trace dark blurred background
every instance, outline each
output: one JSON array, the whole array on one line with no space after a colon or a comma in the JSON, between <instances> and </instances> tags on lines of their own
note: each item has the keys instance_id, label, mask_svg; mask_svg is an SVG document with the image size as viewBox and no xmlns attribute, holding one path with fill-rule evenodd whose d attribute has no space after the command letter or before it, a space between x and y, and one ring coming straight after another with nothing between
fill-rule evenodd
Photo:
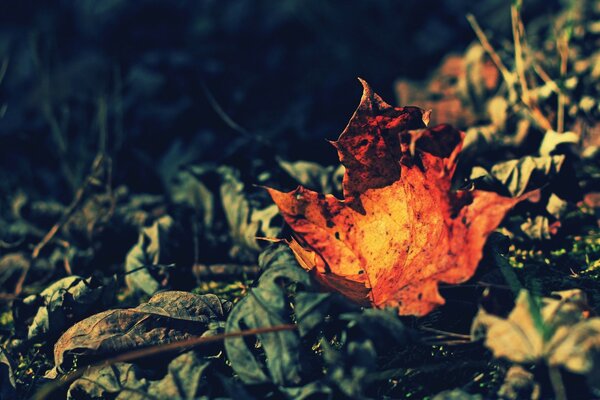
<instances>
[{"instance_id":1,"label":"dark blurred background","mask_svg":"<svg viewBox=\"0 0 600 400\"><path fill-rule=\"evenodd\" d=\"M406 0L350 1L294 0L162 1L88 0L41 2L1 0L0 4L0 193L6 195L21 189L33 197L51 197L67 203L88 172L95 155L103 151L113 159L113 184L127 184L133 191L160 192L161 186L158 170L189 162L243 163L241 159L279 156L288 159L307 159L327 163L336 162L335 153L324 141L338 136L361 96L357 76L364 77L386 99L393 102L393 81L399 77L424 78L448 52L462 52L474 38L464 14L474 12L482 26L497 37L510 34L509 0ZM524 17L553 12L556 1L525 1Z\"/></svg>"}]
</instances>

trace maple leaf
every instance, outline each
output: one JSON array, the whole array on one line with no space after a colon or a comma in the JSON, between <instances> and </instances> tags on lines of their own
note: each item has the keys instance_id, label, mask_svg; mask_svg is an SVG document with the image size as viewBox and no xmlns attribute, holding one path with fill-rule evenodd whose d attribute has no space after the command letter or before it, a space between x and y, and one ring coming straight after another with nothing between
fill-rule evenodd
<instances>
[{"instance_id":1,"label":"maple leaf","mask_svg":"<svg viewBox=\"0 0 600 400\"><path fill-rule=\"evenodd\" d=\"M288 193L267 189L294 234L294 239L290 245L301 265L312 272L322 284L361 304L370 304L376 307L398 307L400 315L424 315L445 302L438 290L438 282L457 284L465 281L473 275L481 258L486 238L500 223L509 209L529 195L511 198L484 191L451 191L451 182L464 134L445 124L425 130L429 113L417 107L392 107L375 94L366 82L360 80L364 88L361 102L339 139L332 143L337 150L341 162L346 168L343 182L344 200L300 187Z\"/></svg>"}]
</instances>

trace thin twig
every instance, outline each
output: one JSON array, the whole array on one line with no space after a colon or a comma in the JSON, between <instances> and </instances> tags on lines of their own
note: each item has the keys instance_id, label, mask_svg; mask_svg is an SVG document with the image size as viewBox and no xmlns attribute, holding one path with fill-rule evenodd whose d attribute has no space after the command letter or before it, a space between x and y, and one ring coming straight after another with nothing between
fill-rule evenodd
<instances>
[{"instance_id":1,"label":"thin twig","mask_svg":"<svg viewBox=\"0 0 600 400\"><path fill-rule=\"evenodd\" d=\"M228 126L233 130L238 133L243 137L249 140L254 141L268 147L271 147L271 145L268 140L267 140L260 135L252 132L240 125L231 118L220 105L206 85L202 81L201 86L203 91L209 103L213 109L217 114L225 123Z\"/></svg>"},{"instance_id":2,"label":"thin twig","mask_svg":"<svg viewBox=\"0 0 600 400\"><path fill-rule=\"evenodd\" d=\"M500 72L507 86L509 93L509 99L512 101L520 100L524 103L526 107L525 111L534 122L540 127L545 130L549 130L552 128L549 122L538 107L533 104L529 101L529 97L520 96L515 89L515 77L507 68L489 41L475 18L472 14L467 14L466 18L471 26L482 46ZM526 90L527 96L529 96L528 90ZM525 81L525 89L527 85Z\"/></svg>"},{"instance_id":3,"label":"thin twig","mask_svg":"<svg viewBox=\"0 0 600 400\"><path fill-rule=\"evenodd\" d=\"M209 103L213 109L219 116L230 128L246 137L253 137L248 130L237 123L228 115L220 105L206 85L202 81L201 86L207 99Z\"/></svg>"},{"instance_id":4,"label":"thin twig","mask_svg":"<svg viewBox=\"0 0 600 400\"><path fill-rule=\"evenodd\" d=\"M0 65L0 84L1 84L4 78L8 68L9 63L9 59L7 56Z\"/></svg>"},{"instance_id":5,"label":"thin twig","mask_svg":"<svg viewBox=\"0 0 600 400\"><path fill-rule=\"evenodd\" d=\"M128 352L71 372L58 379L43 386L32 398L34 400L39 400L48 398L56 390L82 376L84 373L93 369L98 369L121 362L126 362L141 358L165 353L186 348L190 349L193 347L210 343L219 342L229 338L253 336L268 333L297 330L297 325L293 324L285 324L269 327L252 329L236 332L224 333L219 335L204 337L196 337L180 341L149 347Z\"/></svg>"},{"instance_id":6,"label":"thin twig","mask_svg":"<svg viewBox=\"0 0 600 400\"><path fill-rule=\"evenodd\" d=\"M421 330L436 333L446 336L464 339L469 340L471 340L471 336L463 334L451 332L435 329L436 328L424 327L423 326L418 328Z\"/></svg>"},{"instance_id":7,"label":"thin twig","mask_svg":"<svg viewBox=\"0 0 600 400\"><path fill-rule=\"evenodd\" d=\"M569 48L569 39L567 34L565 33L558 39L557 44L557 48L559 53L560 59L560 77L563 81L567 73L567 68ZM566 98L565 94L561 91L558 96L557 121L557 132L560 133L564 132L565 118L565 110Z\"/></svg>"},{"instance_id":8,"label":"thin twig","mask_svg":"<svg viewBox=\"0 0 600 400\"><path fill-rule=\"evenodd\" d=\"M218 278L227 278L236 277L244 275L254 277L258 275L260 271L260 267L256 264L252 265L236 264L202 264L198 263L193 266L193 273L198 279L205 278L209 278L213 279Z\"/></svg>"},{"instance_id":9,"label":"thin twig","mask_svg":"<svg viewBox=\"0 0 600 400\"><path fill-rule=\"evenodd\" d=\"M489 56L492 61L496 66L501 73L507 85L510 92L514 92L514 78L512 74L505 65L502 61L500 57L491 44L473 14L467 14L467 19L483 48L487 52Z\"/></svg>"},{"instance_id":10,"label":"thin twig","mask_svg":"<svg viewBox=\"0 0 600 400\"><path fill-rule=\"evenodd\" d=\"M423 340L423 343L430 346L449 346L471 344L472 342L471 340L457 339L455 340L437 340L431 341L427 340Z\"/></svg>"},{"instance_id":11,"label":"thin twig","mask_svg":"<svg viewBox=\"0 0 600 400\"><path fill-rule=\"evenodd\" d=\"M523 28L519 13L519 6L513 4L510 9L511 13L511 22L514 46L515 67L517 75L521 88L521 96L525 104L529 106L531 105L531 99L525 74L525 65L523 57L522 38Z\"/></svg>"},{"instance_id":12,"label":"thin twig","mask_svg":"<svg viewBox=\"0 0 600 400\"><path fill-rule=\"evenodd\" d=\"M46 233L42 239L34 248L32 252L32 260L37 259L41 251L55 236L60 230L70 219L82 201L86 193L88 188L94 181L98 172L102 166L105 159L103 156L97 156L93 163L91 172L84 182L82 186L78 189L72 202L67 208L57 223L53 225L51 229ZM15 295L19 295L22 291L23 285L30 269L30 265L23 270L15 286L14 293ZM65 264L65 268L67 272L70 272L70 265Z\"/></svg>"},{"instance_id":13,"label":"thin twig","mask_svg":"<svg viewBox=\"0 0 600 400\"><path fill-rule=\"evenodd\" d=\"M528 108L530 112L530 117L543 129L547 131L552 129L552 125L539 108L534 99L531 95L528 87L523 50L525 46L525 35L523 22L520 15L521 2L519 1L511 6L511 21L514 45L515 66L518 78L521 88L521 100Z\"/></svg>"},{"instance_id":14,"label":"thin twig","mask_svg":"<svg viewBox=\"0 0 600 400\"><path fill-rule=\"evenodd\" d=\"M546 84L557 94L560 94L562 91L558 85L556 83L537 61L533 61L533 68L534 70L537 74L544 82Z\"/></svg>"}]
</instances>

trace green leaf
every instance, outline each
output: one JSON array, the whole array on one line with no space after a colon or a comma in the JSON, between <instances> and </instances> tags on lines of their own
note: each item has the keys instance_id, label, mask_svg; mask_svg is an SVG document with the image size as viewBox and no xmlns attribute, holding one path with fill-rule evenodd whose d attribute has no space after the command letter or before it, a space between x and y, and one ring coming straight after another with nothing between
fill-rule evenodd
<instances>
[{"instance_id":1,"label":"green leaf","mask_svg":"<svg viewBox=\"0 0 600 400\"><path fill-rule=\"evenodd\" d=\"M394 309L366 309L360 312L343 313L337 316L337 323L343 327L339 335L340 341L339 346L335 348L325 341L321 341L327 374L327 379L331 385L350 398L364 398L364 393L371 381L371 374L377 370L377 359L379 355L387 354L397 346L404 345L408 342L407 331Z\"/></svg>"},{"instance_id":2,"label":"green leaf","mask_svg":"<svg viewBox=\"0 0 600 400\"><path fill-rule=\"evenodd\" d=\"M59 372L67 371L75 364L145 347L187 339L196 336L214 334L209 328L210 323L223 321L231 307L231 303L221 300L215 295L198 295L187 292L173 291L165 291L155 295L147 302L135 308L109 310L90 317L69 328L59 339L54 350L55 366Z\"/></svg>"},{"instance_id":3,"label":"green leaf","mask_svg":"<svg viewBox=\"0 0 600 400\"><path fill-rule=\"evenodd\" d=\"M160 264L168 264L173 260L169 253L168 240L174 223L171 217L167 216L163 216L156 221L149 227L143 228L140 233L138 241L127 254L125 262L125 270L127 273L125 280L129 288L135 291L141 292L151 295L167 286L166 280L157 276L156 269L150 267Z\"/></svg>"},{"instance_id":4,"label":"green leaf","mask_svg":"<svg viewBox=\"0 0 600 400\"><path fill-rule=\"evenodd\" d=\"M325 342L320 342L323 349L323 355L327 369L327 377L330 383L336 387L346 396L350 398L364 398L363 393L368 381L369 374L377 368L376 362L377 358L377 354L374 343L370 340L351 341L341 350L336 350L331 346Z\"/></svg>"},{"instance_id":5,"label":"green leaf","mask_svg":"<svg viewBox=\"0 0 600 400\"><path fill-rule=\"evenodd\" d=\"M333 299L334 294L330 293L299 292L296 296L294 304L295 306L294 310L296 314L296 320L298 327L301 336L305 336L319 326L323 321L332 307ZM350 308L353 304L349 304Z\"/></svg>"},{"instance_id":6,"label":"green leaf","mask_svg":"<svg viewBox=\"0 0 600 400\"><path fill-rule=\"evenodd\" d=\"M100 310L104 309L115 302L116 282L114 278L109 279L104 283L95 278L84 278L77 276L70 276L53 283L39 294L26 297L22 302L14 302L13 311L16 324L28 325L28 339L33 340L46 340L54 338L59 335L72 324Z\"/></svg>"},{"instance_id":7,"label":"green leaf","mask_svg":"<svg viewBox=\"0 0 600 400\"><path fill-rule=\"evenodd\" d=\"M258 282L257 287L251 289L248 295L235 306L226 322L226 332L230 333L250 329L270 327L292 323L290 303L284 284L295 284L309 289L312 285L308 274L298 266L293 255L287 246L279 245L268 248L259 258L259 264L264 271ZM299 334L294 331L281 331L258 335L258 340L265 361L251 348L243 338L230 338L225 341L225 347L232 367L243 382L247 384L267 383L272 382L283 387L298 386L302 383L304 370L303 351Z\"/></svg>"},{"instance_id":8,"label":"green leaf","mask_svg":"<svg viewBox=\"0 0 600 400\"><path fill-rule=\"evenodd\" d=\"M406 328L398 316L397 310L391 309L366 309L359 313L348 313L340 315L340 320L347 322L347 331L357 331L353 334L360 338L367 338L377 345L382 344L388 348L379 350L389 350L389 346L405 344L409 338L408 333Z\"/></svg>"}]
</instances>

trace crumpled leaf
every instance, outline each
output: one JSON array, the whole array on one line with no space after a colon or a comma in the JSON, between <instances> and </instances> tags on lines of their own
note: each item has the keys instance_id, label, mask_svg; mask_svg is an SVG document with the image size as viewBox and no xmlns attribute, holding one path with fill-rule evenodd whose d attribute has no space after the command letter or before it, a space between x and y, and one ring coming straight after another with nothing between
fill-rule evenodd
<instances>
[{"instance_id":1,"label":"crumpled leaf","mask_svg":"<svg viewBox=\"0 0 600 400\"><path fill-rule=\"evenodd\" d=\"M211 385L208 379L210 361L199 357L194 351L189 351L178 356L169 363L166 374L158 379L152 375L151 371L145 371L136 364L126 363L120 363L99 369L92 369L85 372L83 376L72 383L67 394L67 399L74 400L79 400L105 398L128 400L147 399L149 394L154 398L166 398L191 400L205 398L210 393Z\"/></svg>"},{"instance_id":2,"label":"crumpled leaf","mask_svg":"<svg viewBox=\"0 0 600 400\"><path fill-rule=\"evenodd\" d=\"M498 396L503 399L512 400L527 399L536 400L540 399L541 391L540 385L535 381L534 374L530 372L518 365L513 365L508 370L505 376L504 381L498 392Z\"/></svg>"},{"instance_id":3,"label":"crumpled leaf","mask_svg":"<svg viewBox=\"0 0 600 400\"><path fill-rule=\"evenodd\" d=\"M324 167L317 163L306 161L289 162L284 160L278 160L280 166L292 177L300 184L312 190L319 191L326 193L341 193L342 187L342 181L344 174L344 167L341 165L337 167L331 166Z\"/></svg>"},{"instance_id":4,"label":"crumpled leaf","mask_svg":"<svg viewBox=\"0 0 600 400\"><path fill-rule=\"evenodd\" d=\"M31 340L46 340L54 338L59 335L72 324L93 313L111 305L115 301L116 287L116 282L114 278L109 278L105 282L93 277L85 279L79 276L69 276L55 282L38 294L29 296L21 301L16 301L13 306L13 313L16 325L28 325L27 337Z\"/></svg>"},{"instance_id":5,"label":"crumpled leaf","mask_svg":"<svg viewBox=\"0 0 600 400\"><path fill-rule=\"evenodd\" d=\"M194 211L194 214L202 221L201 228L204 230L212 229L216 218L215 212L216 202L215 196L209 187L202 179L208 179L207 175L215 170L215 166L211 164L204 164L202 165L190 165L175 174L167 183L169 187L170 197L172 202L178 205L186 207Z\"/></svg>"},{"instance_id":6,"label":"crumpled leaf","mask_svg":"<svg viewBox=\"0 0 600 400\"><path fill-rule=\"evenodd\" d=\"M539 152L541 156L549 156L558 152L561 147L568 146L572 146L578 144L580 140L580 138L578 134L574 132L565 132L559 133L555 131L547 131L544 135L541 145L540 144Z\"/></svg>"},{"instance_id":7,"label":"crumpled leaf","mask_svg":"<svg viewBox=\"0 0 600 400\"><path fill-rule=\"evenodd\" d=\"M221 300L215 295L197 295L189 292L173 291L165 291L155 295L146 302L135 308L110 310L92 316L72 326L58 340L54 349L55 366L60 373L70 369L76 361L88 361L122 352L186 339L195 336L213 334L209 329L209 323L223 321L231 308L231 302Z\"/></svg>"},{"instance_id":8,"label":"crumpled leaf","mask_svg":"<svg viewBox=\"0 0 600 400\"><path fill-rule=\"evenodd\" d=\"M279 245L266 249L259 258L259 264L265 271L259 279L257 287L251 289L248 295L235 306L226 322L226 332L237 332L242 330L282 325L292 323L290 304L285 289L279 282L288 282L308 288L312 285L308 274L298 267L293 255L285 246ZM291 387L300 385L306 372L306 366L298 332L288 331L264 333L257 336L265 357L264 365L243 338L229 338L225 340L225 348L233 369L244 383L251 384L273 382L279 386Z\"/></svg>"},{"instance_id":9,"label":"crumpled leaf","mask_svg":"<svg viewBox=\"0 0 600 400\"><path fill-rule=\"evenodd\" d=\"M328 369L328 378L343 394L349 398L364 398L363 393L368 380L368 374L377 369L376 359L377 355L374 344L370 339L363 341L353 341L347 344L342 351L336 350L325 341L321 342L323 350L323 357Z\"/></svg>"},{"instance_id":10,"label":"crumpled leaf","mask_svg":"<svg viewBox=\"0 0 600 400\"><path fill-rule=\"evenodd\" d=\"M244 185L239 179L235 171L231 168L225 167L218 168L223 177L223 182L221 186L220 193L223 207L229 226L231 236L235 246L231 251L232 254L235 258L240 252L242 256L249 251L255 254L263 248L256 237L276 237L279 233L281 228L275 218L278 214L277 206L269 205L263 208L257 203L252 201L244 191Z\"/></svg>"},{"instance_id":11,"label":"crumpled leaf","mask_svg":"<svg viewBox=\"0 0 600 400\"><path fill-rule=\"evenodd\" d=\"M539 215L532 218L528 218L520 225L520 229L529 239L536 240L548 240L552 238L552 236L556 234L560 225L559 223L552 223L547 216Z\"/></svg>"},{"instance_id":12,"label":"crumpled leaf","mask_svg":"<svg viewBox=\"0 0 600 400\"><path fill-rule=\"evenodd\" d=\"M600 367L595 361L600 349L600 318L586 318L588 310L585 294L577 289L554 293L560 299L544 298L538 301L527 290L522 290L519 294L514 308L506 319L490 314L480 308L471 328L473 339L485 338L485 344L497 358L505 358L518 364L533 364L543 361L552 366L562 366L572 372L580 374L589 374Z\"/></svg>"},{"instance_id":13,"label":"crumpled leaf","mask_svg":"<svg viewBox=\"0 0 600 400\"><path fill-rule=\"evenodd\" d=\"M390 309L366 309L361 312L352 312L341 314L338 321L343 324L342 342L336 350L325 341L321 341L327 373L327 378L331 385L338 388L346 396L350 398L364 398L364 392L370 383L370 374L377 370L377 359L379 355L387 354L396 346L405 345L409 339L406 328L400 320L396 310Z\"/></svg>"},{"instance_id":14,"label":"crumpled leaf","mask_svg":"<svg viewBox=\"0 0 600 400\"><path fill-rule=\"evenodd\" d=\"M555 156L536 157L528 156L522 158L499 163L494 165L489 172L480 167L474 168L471 174L471 180L477 189L495 191L506 196L517 197L522 195L527 192L541 187L550 182L551 179L559 174L565 161L565 156L561 155Z\"/></svg>"},{"instance_id":15,"label":"crumpled leaf","mask_svg":"<svg viewBox=\"0 0 600 400\"><path fill-rule=\"evenodd\" d=\"M0 347L0 398L2 399L11 400L16 398L16 384L11 361L5 351L4 348Z\"/></svg>"},{"instance_id":16,"label":"crumpled leaf","mask_svg":"<svg viewBox=\"0 0 600 400\"><path fill-rule=\"evenodd\" d=\"M336 294L328 293L315 293L307 273L297 266L294 256L286 246L274 245L261 254L260 263L265 271L259 280L257 287L251 289L250 293L236 305L227 322L227 332L296 323L298 327L297 331L272 332L260 335L256 345L241 338L230 338L225 341L228 359L239 378L246 384L274 384L288 398L311 398L316 395L337 398L336 394L351 398L362 398L370 383L370 375L377 367L377 358L395 346L405 344L408 339L407 331L394 310L367 309L362 311ZM307 346L313 338L323 350L323 361L309 359L312 353ZM337 346L333 346L317 332L323 329L336 337ZM322 368L316 368L314 362L323 362Z\"/></svg>"},{"instance_id":17,"label":"crumpled leaf","mask_svg":"<svg viewBox=\"0 0 600 400\"><path fill-rule=\"evenodd\" d=\"M149 227L142 228L138 241L127 254L125 262L125 270L127 273L125 280L130 289L151 295L162 289L166 288L168 284L168 277L164 276L158 276L159 268L151 268L160 264L169 264L172 260L168 250L168 239L174 223L170 216L165 215L157 220Z\"/></svg>"},{"instance_id":18,"label":"crumpled leaf","mask_svg":"<svg viewBox=\"0 0 600 400\"><path fill-rule=\"evenodd\" d=\"M299 242L295 252L303 265L325 285L360 303L370 303L377 307L397 307L402 315L424 315L445 302L437 290L438 282L461 283L472 276L481 258L486 238L499 224L508 210L524 198L507 198L491 192L477 191L455 193L451 189L451 183L461 145L463 134L446 125L420 131L408 131L425 127L426 112L415 107L394 108L384 101L362 80L364 90L361 102L345 130L334 145L346 170L344 178L344 200L314 192L301 187L289 193L268 190Z\"/></svg>"}]
</instances>

